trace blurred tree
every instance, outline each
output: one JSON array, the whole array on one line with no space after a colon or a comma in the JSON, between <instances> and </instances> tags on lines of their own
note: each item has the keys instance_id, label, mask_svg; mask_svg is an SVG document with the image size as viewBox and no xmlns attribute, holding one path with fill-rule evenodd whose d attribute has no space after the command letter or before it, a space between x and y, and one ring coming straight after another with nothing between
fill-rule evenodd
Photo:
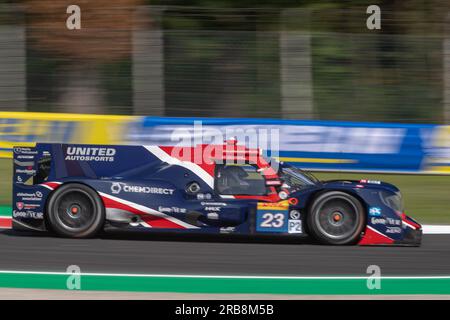
<instances>
[{"instance_id":1,"label":"blurred tree","mask_svg":"<svg viewBox=\"0 0 450 320\"><path fill-rule=\"evenodd\" d=\"M280 30L287 26L292 31L305 30L311 34L314 101L315 116L322 119L418 122L443 122L443 89L442 42L445 35L443 28L450 3L446 0L408 0L381 0L376 2L382 9L382 30L370 31L366 28L366 7L375 3L371 0L329 0L325 1L295 0L151 0L151 5L167 5L168 10L178 10L175 15L165 15L165 28L184 30L253 30L257 31ZM253 105L257 106L258 117L263 110L268 117L277 117L279 92L267 89L279 87L279 79L271 72L272 82L271 87L261 87L261 92L250 92L244 100L233 94L242 103L233 103L240 110L237 116L254 115L251 111ZM171 100L194 101L203 99L212 86L205 76L199 78L204 81L202 94L195 94L188 90L189 97L179 98L182 86L180 72L190 72L180 68L181 62L174 61L170 50L166 50L166 79L171 90L166 97L168 104ZM280 8L295 8L309 9L311 20L307 22L294 13L290 24L279 20ZM181 54L186 65L190 52L200 51L198 42L208 40L193 33L191 37L184 37L185 48L196 46L197 50L187 50ZM276 55L271 58L264 63L274 69L278 67ZM221 87L230 88L232 82L221 76ZM204 11L189 15L190 9L182 7L198 7ZM245 63L246 55L241 54L238 61L241 68ZM193 56L188 66L200 65ZM250 8L265 8L271 9L257 10L249 16ZM251 46L247 46L244 54L250 56ZM214 104L207 100L208 110L215 111L210 106ZM240 20L227 17L227 13L234 17L245 17ZM244 75L252 75L252 70L245 70ZM170 70L176 71L175 76L170 77ZM209 70L205 70L204 75L213 75ZM217 62L218 54L210 59ZM198 62L204 62L206 58L198 58ZM236 112L230 112L229 116L236 116ZM175 54L183 51L177 48ZM191 109L185 114L193 114ZM178 80L181 84L175 89ZM243 41L236 41L236 46ZM218 97L214 92L213 99Z\"/></svg>"},{"instance_id":2,"label":"blurred tree","mask_svg":"<svg viewBox=\"0 0 450 320\"><path fill-rule=\"evenodd\" d=\"M105 113L105 97L100 87L101 75L101 65L129 57L131 50L132 31L134 26L134 8L142 2L138 0L77 0L76 4L81 8L81 29L69 30L66 25L66 21L70 14L66 13L68 7L75 2L68 0L24 0L27 17L30 42L33 47L55 58L63 65L58 78L62 88L58 94L59 98L59 104L58 111L64 111L88 113Z\"/></svg>"},{"instance_id":3,"label":"blurred tree","mask_svg":"<svg viewBox=\"0 0 450 320\"><path fill-rule=\"evenodd\" d=\"M285 27L280 18L280 8L306 8L311 14L310 22L293 15L292 30L307 30L311 35L312 78L316 116L323 119L432 122L442 122L442 96L443 78L450 79L450 72L444 73L442 64L445 18L450 6L449 0L380 0L376 2L382 9L382 30L369 32L365 27L366 7L375 3L371 0L165 0L142 0L143 4L166 6L163 11L165 99L170 115L220 115L225 106L234 106L225 112L227 116L259 116L276 117L280 98L278 42L264 37L265 32L277 32ZM121 78L123 72L129 72L130 30L134 25L130 7L142 2L138 0L76 0L82 11L82 29L70 31L65 28L67 6L75 3L59 0L23 0L27 6L32 55L38 50L47 54L41 61L38 55L33 55L41 64L36 72L43 73L47 70L62 69L58 76L52 76L47 83L42 81L41 87L53 88L60 84L63 92L54 92L62 105L80 112L102 112L103 99L118 101L125 96L118 89L132 91L130 78ZM241 34L254 33L254 37L235 38L226 34ZM199 7L197 11L184 7ZM247 8L271 8L253 10ZM98 108L82 110L91 106Z\"/></svg>"}]
</instances>

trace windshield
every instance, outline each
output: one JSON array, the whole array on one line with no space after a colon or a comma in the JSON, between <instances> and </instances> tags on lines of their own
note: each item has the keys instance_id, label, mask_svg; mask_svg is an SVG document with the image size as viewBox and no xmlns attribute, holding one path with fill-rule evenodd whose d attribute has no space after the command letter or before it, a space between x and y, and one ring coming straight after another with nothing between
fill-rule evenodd
<instances>
[{"instance_id":1,"label":"windshield","mask_svg":"<svg viewBox=\"0 0 450 320\"><path fill-rule=\"evenodd\" d=\"M315 176L308 172L304 171L299 168L288 165L282 165L280 169L280 176L284 184L285 184L289 187L294 188L302 188L306 186L313 185L319 183L319 180Z\"/></svg>"},{"instance_id":2,"label":"windshield","mask_svg":"<svg viewBox=\"0 0 450 320\"><path fill-rule=\"evenodd\" d=\"M267 189L264 177L258 172L256 167L246 164L226 164L224 165L218 165L216 172L215 187L218 192L223 195L264 195L267 193Z\"/></svg>"}]
</instances>

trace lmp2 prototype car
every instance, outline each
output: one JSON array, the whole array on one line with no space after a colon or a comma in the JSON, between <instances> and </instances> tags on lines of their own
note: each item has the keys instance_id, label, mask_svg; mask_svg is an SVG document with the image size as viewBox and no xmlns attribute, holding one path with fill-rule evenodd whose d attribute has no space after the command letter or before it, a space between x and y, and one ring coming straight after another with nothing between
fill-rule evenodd
<instances>
[{"instance_id":1,"label":"lmp2 prototype car","mask_svg":"<svg viewBox=\"0 0 450 320\"><path fill-rule=\"evenodd\" d=\"M84 145L38 143L35 147L14 147L13 214L13 228L21 230L50 231L60 236L78 238L93 237L106 226L130 229L145 229L149 231L244 234L249 235L311 236L322 243L336 245L358 244L363 245L420 245L422 232L420 224L404 214L401 194L395 186L378 181L319 181L311 174L288 164L268 161L259 150L238 145L235 141L228 141L222 145L200 145L193 147Z\"/></svg>"}]
</instances>

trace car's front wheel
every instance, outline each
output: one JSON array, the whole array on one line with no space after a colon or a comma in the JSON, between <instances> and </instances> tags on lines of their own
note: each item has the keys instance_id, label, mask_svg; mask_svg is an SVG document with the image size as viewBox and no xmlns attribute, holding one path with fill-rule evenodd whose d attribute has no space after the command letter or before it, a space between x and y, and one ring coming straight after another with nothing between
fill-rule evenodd
<instances>
[{"instance_id":1,"label":"car's front wheel","mask_svg":"<svg viewBox=\"0 0 450 320\"><path fill-rule=\"evenodd\" d=\"M331 191L319 195L313 202L307 216L307 221L309 230L313 237L322 243L336 245L344 245L353 244L360 239L361 233L363 232L365 224L365 211L360 201L350 194L338 191Z\"/></svg>"},{"instance_id":2,"label":"car's front wheel","mask_svg":"<svg viewBox=\"0 0 450 320\"><path fill-rule=\"evenodd\" d=\"M86 185L75 183L71 183L62 186L55 191L50 198L47 204L46 218L50 229L61 236L76 238L86 238L95 236L103 227L105 219L105 209L102 201L96 192Z\"/></svg>"}]
</instances>

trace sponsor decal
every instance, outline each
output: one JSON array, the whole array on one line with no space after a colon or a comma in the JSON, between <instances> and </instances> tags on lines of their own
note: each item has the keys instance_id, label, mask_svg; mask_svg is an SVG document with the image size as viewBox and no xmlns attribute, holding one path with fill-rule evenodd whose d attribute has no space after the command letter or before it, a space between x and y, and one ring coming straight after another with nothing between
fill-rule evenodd
<instances>
[{"instance_id":1,"label":"sponsor decal","mask_svg":"<svg viewBox=\"0 0 450 320\"><path fill-rule=\"evenodd\" d=\"M111 192L114 194L119 194L121 192L122 188L120 183L119 183L116 182L111 185Z\"/></svg>"},{"instance_id":2,"label":"sponsor decal","mask_svg":"<svg viewBox=\"0 0 450 320\"><path fill-rule=\"evenodd\" d=\"M111 185L111 192L114 194L118 194L122 192L131 193L138 193L153 194L168 195L172 195L175 190L174 189L157 187L143 186L128 185L116 182Z\"/></svg>"},{"instance_id":3,"label":"sponsor decal","mask_svg":"<svg viewBox=\"0 0 450 320\"><path fill-rule=\"evenodd\" d=\"M203 209L206 211L213 211L217 212L221 211L221 207L208 206Z\"/></svg>"},{"instance_id":4,"label":"sponsor decal","mask_svg":"<svg viewBox=\"0 0 450 320\"><path fill-rule=\"evenodd\" d=\"M197 195L197 199L200 200L204 200L204 199L208 200L212 198L212 195L209 193L204 194L202 193L198 193Z\"/></svg>"},{"instance_id":5,"label":"sponsor decal","mask_svg":"<svg viewBox=\"0 0 450 320\"><path fill-rule=\"evenodd\" d=\"M116 153L116 148L88 147L68 147L66 153L65 161L84 161L107 162L114 162L114 157Z\"/></svg>"},{"instance_id":6,"label":"sponsor decal","mask_svg":"<svg viewBox=\"0 0 450 320\"><path fill-rule=\"evenodd\" d=\"M387 227L386 232L386 233L393 234L398 234L402 233L402 229L399 227Z\"/></svg>"},{"instance_id":7,"label":"sponsor decal","mask_svg":"<svg viewBox=\"0 0 450 320\"><path fill-rule=\"evenodd\" d=\"M379 224L386 225L386 219L382 218L380 218L372 217L371 220L371 224L375 225Z\"/></svg>"},{"instance_id":8,"label":"sponsor decal","mask_svg":"<svg viewBox=\"0 0 450 320\"><path fill-rule=\"evenodd\" d=\"M386 218L386 219L388 223L388 224L393 225L400 226L402 225L402 221L398 219L388 218Z\"/></svg>"},{"instance_id":9,"label":"sponsor decal","mask_svg":"<svg viewBox=\"0 0 450 320\"><path fill-rule=\"evenodd\" d=\"M220 233L231 233L235 232L235 229L237 228L233 227L224 227L220 228Z\"/></svg>"},{"instance_id":10,"label":"sponsor decal","mask_svg":"<svg viewBox=\"0 0 450 320\"><path fill-rule=\"evenodd\" d=\"M159 212L166 213L186 213L186 208L172 207L167 207L159 206L158 209Z\"/></svg>"},{"instance_id":11,"label":"sponsor decal","mask_svg":"<svg viewBox=\"0 0 450 320\"><path fill-rule=\"evenodd\" d=\"M370 207L369 210L369 215L372 216L381 216L381 208L377 207Z\"/></svg>"},{"instance_id":12,"label":"sponsor decal","mask_svg":"<svg viewBox=\"0 0 450 320\"><path fill-rule=\"evenodd\" d=\"M289 219L288 222L288 233L294 233L301 234L302 232L302 221L297 219Z\"/></svg>"},{"instance_id":13,"label":"sponsor decal","mask_svg":"<svg viewBox=\"0 0 450 320\"><path fill-rule=\"evenodd\" d=\"M211 220L218 220L219 218L219 217L218 213L214 212L209 212L211 213L207 213L207 218Z\"/></svg>"},{"instance_id":14,"label":"sponsor decal","mask_svg":"<svg viewBox=\"0 0 450 320\"><path fill-rule=\"evenodd\" d=\"M24 207L24 203L22 202L17 202L16 205L17 209L22 210Z\"/></svg>"},{"instance_id":15,"label":"sponsor decal","mask_svg":"<svg viewBox=\"0 0 450 320\"><path fill-rule=\"evenodd\" d=\"M32 175L36 174L36 170L32 169L17 169L15 170L16 174L23 174Z\"/></svg>"},{"instance_id":16,"label":"sponsor decal","mask_svg":"<svg viewBox=\"0 0 450 320\"><path fill-rule=\"evenodd\" d=\"M387 217L388 218L382 218L372 217L371 220L371 224L375 225L379 224L386 225L400 226L401 224L401 220Z\"/></svg>"},{"instance_id":17,"label":"sponsor decal","mask_svg":"<svg viewBox=\"0 0 450 320\"><path fill-rule=\"evenodd\" d=\"M23 204L23 209L25 210L35 210L35 209L40 207L40 204L25 204L27 203ZM22 210L22 209L18 209L21 210Z\"/></svg>"},{"instance_id":18,"label":"sponsor decal","mask_svg":"<svg viewBox=\"0 0 450 320\"><path fill-rule=\"evenodd\" d=\"M299 211L297 210L291 210L290 213L290 218L294 220L296 220L300 219L300 215L301 216Z\"/></svg>"},{"instance_id":19,"label":"sponsor decal","mask_svg":"<svg viewBox=\"0 0 450 320\"><path fill-rule=\"evenodd\" d=\"M18 155L17 154L16 159L21 159L32 160L36 157L33 155Z\"/></svg>"},{"instance_id":20,"label":"sponsor decal","mask_svg":"<svg viewBox=\"0 0 450 320\"><path fill-rule=\"evenodd\" d=\"M227 206L227 204L222 202L201 202L201 205L204 206Z\"/></svg>"},{"instance_id":21,"label":"sponsor decal","mask_svg":"<svg viewBox=\"0 0 450 320\"><path fill-rule=\"evenodd\" d=\"M288 200L284 200L276 203L262 202L258 202L258 206L257 204L258 209L264 209L262 210L268 209L266 210L273 209L282 209L280 210L286 209L289 207L289 203Z\"/></svg>"},{"instance_id":22,"label":"sponsor decal","mask_svg":"<svg viewBox=\"0 0 450 320\"><path fill-rule=\"evenodd\" d=\"M36 155L38 154L38 151L31 148L23 147L16 147L12 149L15 154Z\"/></svg>"},{"instance_id":23,"label":"sponsor decal","mask_svg":"<svg viewBox=\"0 0 450 320\"><path fill-rule=\"evenodd\" d=\"M42 200L42 196L43 194L39 191L33 193L29 193L21 192L16 195L21 198L22 201L40 201Z\"/></svg>"},{"instance_id":24,"label":"sponsor decal","mask_svg":"<svg viewBox=\"0 0 450 320\"><path fill-rule=\"evenodd\" d=\"M43 214L42 212L28 211L13 210L13 217L16 218L26 218L39 219L43 219Z\"/></svg>"},{"instance_id":25,"label":"sponsor decal","mask_svg":"<svg viewBox=\"0 0 450 320\"><path fill-rule=\"evenodd\" d=\"M283 201L276 203L258 203L257 207L256 218L256 231L261 232L271 232L284 233L288 232L288 221L289 215L288 208L289 206L288 201Z\"/></svg>"}]
</instances>

